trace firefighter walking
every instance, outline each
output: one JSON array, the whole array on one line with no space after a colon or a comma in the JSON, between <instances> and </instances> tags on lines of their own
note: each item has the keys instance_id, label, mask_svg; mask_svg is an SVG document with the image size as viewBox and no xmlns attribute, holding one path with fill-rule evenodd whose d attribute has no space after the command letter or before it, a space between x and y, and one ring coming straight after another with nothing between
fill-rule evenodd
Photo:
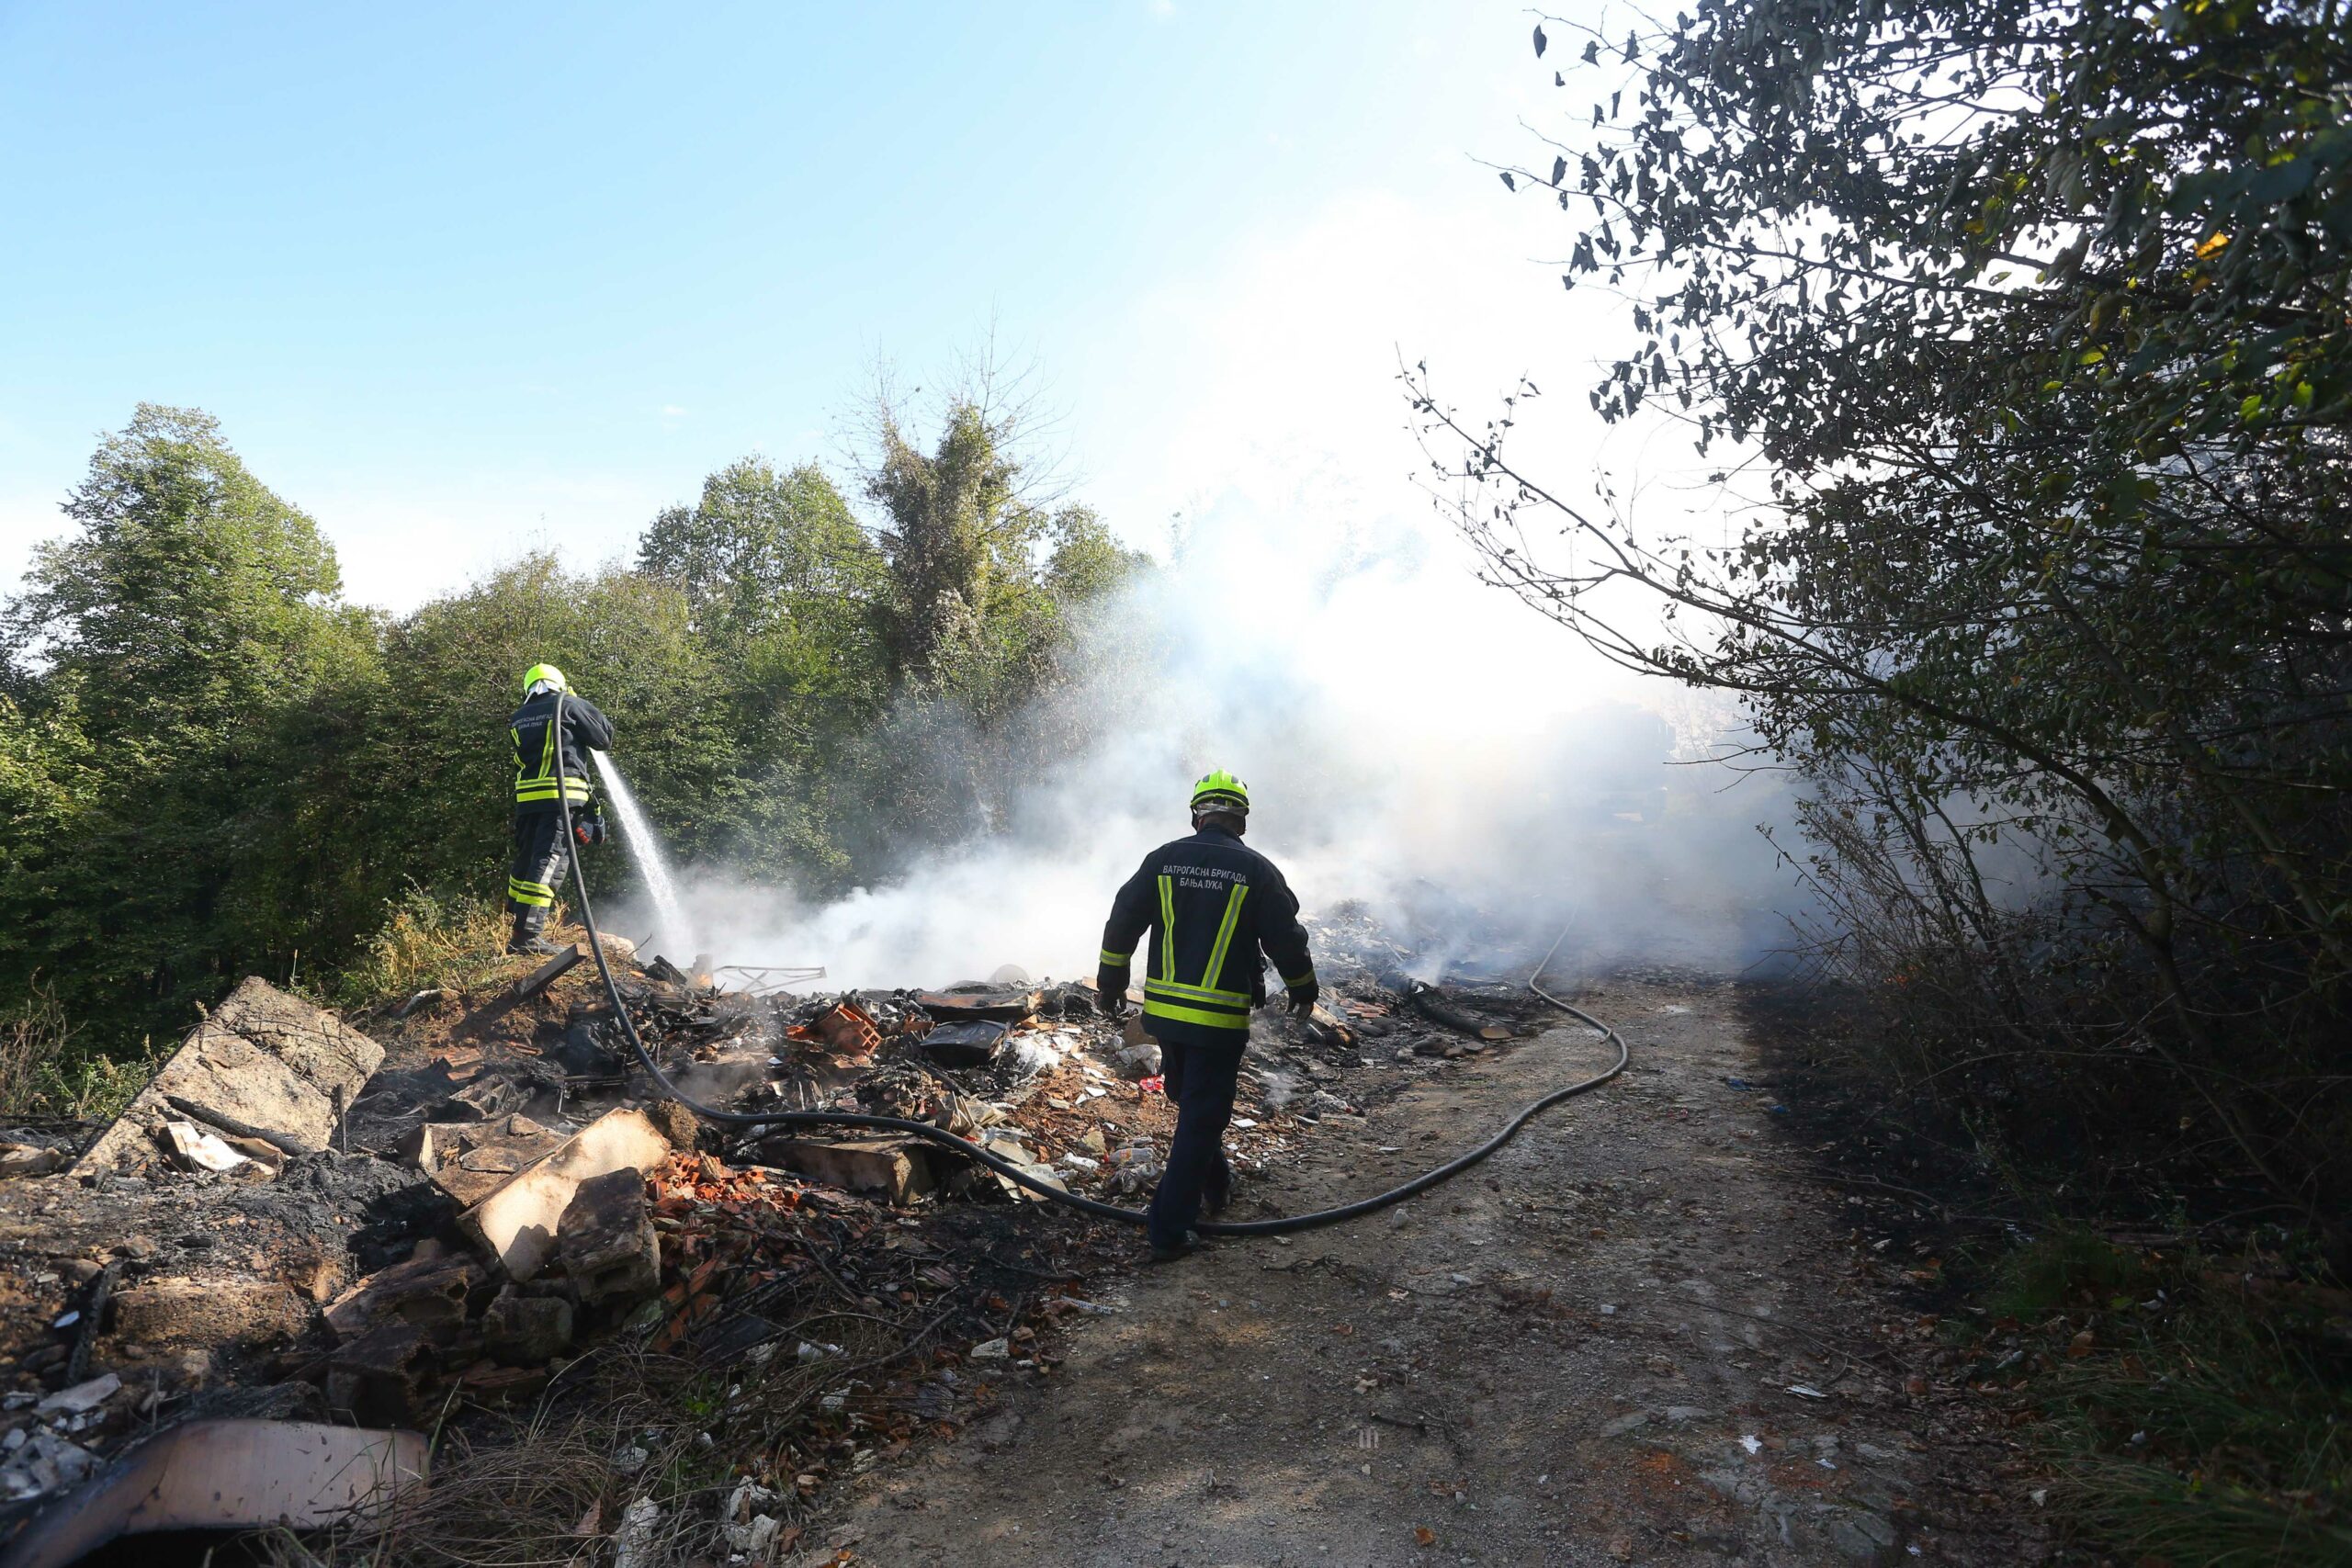
<instances>
[{"instance_id":1,"label":"firefighter walking","mask_svg":"<svg viewBox=\"0 0 2352 1568\"><path fill-rule=\"evenodd\" d=\"M514 926L507 951L515 953L550 953L558 949L541 934L573 846L564 840L562 804L572 806L575 833L583 843L602 839L602 829L586 750L610 750L615 738L611 722L592 702L570 694L561 670L540 662L524 674L524 702L508 721L514 761L513 852L506 894ZM563 716L560 735L555 721L560 694Z\"/></svg>"},{"instance_id":2,"label":"firefighter walking","mask_svg":"<svg viewBox=\"0 0 2352 1568\"><path fill-rule=\"evenodd\" d=\"M1253 1008L1266 1000L1264 960L1272 960L1295 1013L1310 1011L1319 993L1295 897L1272 863L1242 844L1250 806L1247 786L1229 773L1217 770L1196 782L1191 799L1193 833L1154 850L1118 892L1102 939L1097 981L1097 1005L1111 1017L1125 1014L1133 953L1148 933L1143 1026L1161 1045L1166 1090L1179 1115L1165 1168L1150 1202L1148 1235L1154 1261L1180 1258L1198 1245L1192 1228L1204 1204L1211 1216L1224 1210L1231 1195L1231 1170L1223 1149Z\"/></svg>"}]
</instances>

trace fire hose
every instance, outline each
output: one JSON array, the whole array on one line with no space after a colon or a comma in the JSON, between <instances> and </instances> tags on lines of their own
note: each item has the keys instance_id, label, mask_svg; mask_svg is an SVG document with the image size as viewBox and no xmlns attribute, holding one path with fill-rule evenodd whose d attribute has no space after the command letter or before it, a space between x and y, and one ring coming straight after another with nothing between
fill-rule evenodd
<instances>
[{"instance_id":1,"label":"fire hose","mask_svg":"<svg viewBox=\"0 0 2352 1568\"><path fill-rule=\"evenodd\" d=\"M907 1118L835 1111L732 1111L707 1105L686 1095L662 1070L644 1043L612 972L595 920L572 828L571 805L560 762L564 694L560 688L551 721L556 726L559 784L556 794L562 815L562 836L592 954L625 1038L635 1058L663 1095L707 1121L729 1127L850 1127L896 1133L922 1139L973 1160L1040 1197L1106 1219L1141 1226L1148 1223L1146 1213L1072 1193L978 1144L931 1123ZM1603 1071L1545 1094L1519 1110L1489 1139L1442 1165L1374 1195L1345 1204L1300 1214L1252 1221L1204 1221L1193 1227L1204 1235L1254 1236L1291 1234L1342 1222L1385 1209L1439 1185L1487 1158L1544 1111L1600 1087L1623 1072L1630 1057L1627 1044L1612 1027L1544 990L1539 981L1568 934L1566 927L1524 984L1535 996L1595 1031L1616 1049L1615 1060Z\"/></svg>"}]
</instances>

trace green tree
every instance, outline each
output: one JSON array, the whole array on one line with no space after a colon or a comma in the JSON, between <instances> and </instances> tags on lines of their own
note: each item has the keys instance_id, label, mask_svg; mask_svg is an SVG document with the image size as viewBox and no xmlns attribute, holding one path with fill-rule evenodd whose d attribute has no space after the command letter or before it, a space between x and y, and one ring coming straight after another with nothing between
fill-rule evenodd
<instances>
[{"instance_id":1,"label":"green tree","mask_svg":"<svg viewBox=\"0 0 2352 1568\"><path fill-rule=\"evenodd\" d=\"M828 476L813 463L780 472L765 460L752 456L707 477L697 505L668 507L649 525L639 542L639 570L678 584L701 627L750 636L788 618L823 614L838 605L858 606L876 598L885 583L880 555Z\"/></svg>"},{"instance_id":2,"label":"green tree","mask_svg":"<svg viewBox=\"0 0 2352 1568\"><path fill-rule=\"evenodd\" d=\"M283 971L306 907L257 896L254 872L275 859L288 715L373 658L368 618L340 602L334 556L311 519L259 483L202 412L141 405L129 427L104 442L63 510L80 530L39 552L25 592L7 607L7 648L22 699L5 719L11 761L1 832L8 923L19 935L0 959L0 988L18 996L37 971L107 1040L182 1018L229 973L247 964Z\"/></svg>"},{"instance_id":3,"label":"green tree","mask_svg":"<svg viewBox=\"0 0 2352 1568\"><path fill-rule=\"evenodd\" d=\"M2344 1249L2352 1187L2343 1007L2352 979L2352 367L2344 352L2352 278L2352 44L2332 11L2259 0L2161 10L1907 0L1895 7L1744 0L1612 40L1584 35L1576 115L1538 165L1500 170L1510 186L1577 216L1565 282L1594 278L1630 296L1623 355L1610 362L1589 400L1606 419L1645 409L1687 424L1702 452L1727 437L1762 459L1767 502L1743 537L1719 552L1654 539L1620 514L1588 514L1521 462L1511 439L1527 383L1498 417L1475 422L1442 405L1417 369L1414 402L1464 488L1447 496L1494 578L1640 668L1743 694L1764 742L1806 771L1815 789L1816 876L1848 918L1857 977L1907 986L1933 975L1950 1006L1907 1011L1948 1058L1930 1065L1946 1087L1972 1082L2050 1125L2051 1083L2097 1106L2076 1122L2086 1144L2154 1155L2178 1143L2178 1118L2212 1131L2195 1146L2223 1179L2254 1179L2304 1211ZM1628 632L1592 589L1642 588L1669 616L1669 636ZM1939 1077L1990 1034L2017 1046L2026 1078ZM2044 894L2005 899L1982 863L1989 849L2030 857Z\"/></svg>"}]
</instances>

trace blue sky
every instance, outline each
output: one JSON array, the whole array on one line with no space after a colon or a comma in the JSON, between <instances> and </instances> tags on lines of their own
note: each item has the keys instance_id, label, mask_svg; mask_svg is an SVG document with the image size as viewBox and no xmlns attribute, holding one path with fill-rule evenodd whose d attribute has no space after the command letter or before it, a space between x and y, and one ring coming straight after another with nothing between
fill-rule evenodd
<instances>
[{"instance_id":1,"label":"blue sky","mask_svg":"<svg viewBox=\"0 0 2352 1568\"><path fill-rule=\"evenodd\" d=\"M1472 156L1534 156L1519 119L1552 101L1520 6L1470 0L1319 6L1117 0L1094 5L546 6L0 4L0 591L10 586L97 440L142 400L208 407L260 476L327 527L354 597L402 608L533 546L552 544L582 565L623 553L649 514L743 452L833 460L878 355L920 383L987 333L1041 368L1076 489L1138 543L1163 538L1168 514L1238 492L1279 498L1317 473L1343 472L1372 508L1411 504L1395 353L1458 367L1473 400L1525 369L1599 350L1542 256L1566 249L1557 214L1510 197Z\"/></svg>"}]
</instances>

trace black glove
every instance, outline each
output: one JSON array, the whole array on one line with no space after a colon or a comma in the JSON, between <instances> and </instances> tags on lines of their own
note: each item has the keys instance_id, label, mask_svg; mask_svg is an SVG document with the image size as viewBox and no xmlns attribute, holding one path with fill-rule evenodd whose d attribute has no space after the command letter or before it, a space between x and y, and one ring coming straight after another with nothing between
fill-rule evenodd
<instances>
[{"instance_id":1,"label":"black glove","mask_svg":"<svg viewBox=\"0 0 2352 1568\"><path fill-rule=\"evenodd\" d=\"M1293 1015L1306 1015L1311 1013L1319 997L1319 983L1311 977L1302 984L1287 988Z\"/></svg>"},{"instance_id":2,"label":"black glove","mask_svg":"<svg viewBox=\"0 0 2352 1568\"><path fill-rule=\"evenodd\" d=\"M1126 995L1129 972L1124 968L1115 969L1104 967L1098 970L1095 999L1098 1010L1105 1016L1114 1019L1123 1018L1128 1010Z\"/></svg>"}]
</instances>

